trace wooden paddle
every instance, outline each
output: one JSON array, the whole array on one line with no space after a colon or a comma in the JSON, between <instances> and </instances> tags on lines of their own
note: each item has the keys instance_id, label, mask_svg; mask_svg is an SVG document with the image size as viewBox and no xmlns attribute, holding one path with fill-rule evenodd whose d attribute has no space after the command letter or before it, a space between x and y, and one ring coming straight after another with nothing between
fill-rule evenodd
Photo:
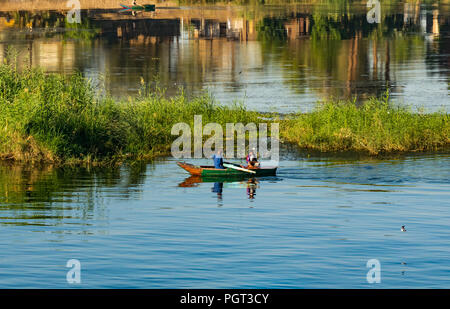
<instances>
[{"instance_id":1,"label":"wooden paddle","mask_svg":"<svg viewBox=\"0 0 450 309\"><path fill-rule=\"evenodd\" d=\"M254 174L256 174L256 172L254 171L249 170L241 167L235 164L227 162L224 162L223 165L225 167L237 170L246 172Z\"/></svg>"}]
</instances>

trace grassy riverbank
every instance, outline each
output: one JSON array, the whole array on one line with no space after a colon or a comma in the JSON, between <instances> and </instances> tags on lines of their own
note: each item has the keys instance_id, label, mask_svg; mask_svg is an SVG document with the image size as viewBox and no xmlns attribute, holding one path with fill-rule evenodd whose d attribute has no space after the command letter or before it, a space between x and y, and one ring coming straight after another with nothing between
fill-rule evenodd
<instances>
[{"instance_id":1,"label":"grassy riverbank","mask_svg":"<svg viewBox=\"0 0 450 309\"><path fill-rule=\"evenodd\" d=\"M341 152L345 151L362 152L374 155L403 152L438 151L450 148L450 116L445 112L429 114L414 112L405 107L392 105L389 101L387 93L382 99L372 98L359 106L354 102L348 101L328 102L320 103L312 113L292 115L282 123L281 135L285 141L297 144L301 149L310 149L325 152Z\"/></svg>"},{"instance_id":2,"label":"grassy riverbank","mask_svg":"<svg viewBox=\"0 0 450 309\"><path fill-rule=\"evenodd\" d=\"M207 95L189 99L184 94L168 99L159 91L120 101L96 97L94 87L81 76L46 75L40 70L32 69L19 73L10 65L1 65L0 73L0 159L23 161L64 163L120 161L125 158L147 158L169 153L172 142L176 137L171 135L171 128L175 123L184 122L193 126L194 115L203 115L203 125L210 122L220 123L224 128L226 123L252 123L264 122L262 114L248 111L240 105L225 107L217 105ZM359 107L352 102L333 102L322 104L312 113L291 115L280 123L280 137L285 141L296 144L303 148L324 151L350 151L365 152L375 155L382 153L413 151L435 151L444 149L450 145L449 115L444 113L424 114L414 113L405 109L391 106L386 99L381 100L373 99Z\"/></svg>"},{"instance_id":3,"label":"grassy riverbank","mask_svg":"<svg viewBox=\"0 0 450 309\"><path fill-rule=\"evenodd\" d=\"M19 73L10 66L2 65L0 71L0 158L22 161L73 162L90 162L118 160L128 157L136 158L153 157L159 154L168 154L172 141L177 137L171 135L171 128L175 123L184 122L190 124L193 128L194 115L203 115L203 123L214 122L224 125L229 122L259 122L257 112L248 112L242 106L222 107L215 104L207 95L189 99L184 94L168 99L159 91L128 100L118 101L108 98L98 98L91 84L79 75L67 77L60 75L46 75L40 70L29 70Z\"/></svg>"}]
</instances>

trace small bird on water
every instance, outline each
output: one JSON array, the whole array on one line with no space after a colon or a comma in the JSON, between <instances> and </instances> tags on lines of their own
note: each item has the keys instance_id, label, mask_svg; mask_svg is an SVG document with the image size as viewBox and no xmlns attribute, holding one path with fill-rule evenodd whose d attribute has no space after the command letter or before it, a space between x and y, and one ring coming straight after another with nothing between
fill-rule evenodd
<instances>
[{"instance_id":1,"label":"small bird on water","mask_svg":"<svg viewBox=\"0 0 450 309\"><path fill-rule=\"evenodd\" d=\"M405 226L402 226L401 229L402 232L406 232Z\"/></svg>"}]
</instances>

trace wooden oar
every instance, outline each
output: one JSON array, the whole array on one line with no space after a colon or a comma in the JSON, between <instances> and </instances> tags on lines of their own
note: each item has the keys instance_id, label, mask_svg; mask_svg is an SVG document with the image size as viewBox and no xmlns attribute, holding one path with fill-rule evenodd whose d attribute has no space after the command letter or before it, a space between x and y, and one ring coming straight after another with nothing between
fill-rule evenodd
<instances>
[{"instance_id":1,"label":"wooden oar","mask_svg":"<svg viewBox=\"0 0 450 309\"><path fill-rule=\"evenodd\" d=\"M238 167L240 167L242 166L238 164L225 161L223 163L231 165Z\"/></svg>"},{"instance_id":2,"label":"wooden oar","mask_svg":"<svg viewBox=\"0 0 450 309\"><path fill-rule=\"evenodd\" d=\"M234 164L226 162L224 162L223 165L225 167L237 170L246 172L254 174L256 174L256 172L254 171L249 170L238 166Z\"/></svg>"}]
</instances>

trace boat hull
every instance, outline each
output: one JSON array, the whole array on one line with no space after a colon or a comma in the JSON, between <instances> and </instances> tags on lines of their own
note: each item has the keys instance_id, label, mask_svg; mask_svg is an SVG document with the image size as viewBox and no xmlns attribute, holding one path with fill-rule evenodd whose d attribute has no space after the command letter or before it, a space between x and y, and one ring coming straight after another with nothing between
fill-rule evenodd
<instances>
[{"instance_id":1,"label":"boat hull","mask_svg":"<svg viewBox=\"0 0 450 309\"><path fill-rule=\"evenodd\" d=\"M187 171L192 175L206 177L254 177L271 176L275 176L276 174L277 167L253 168L247 168L256 173L250 173L230 168L221 169L217 169L211 166L196 166L188 163L182 162L176 162L179 166Z\"/></svg>"},{"instance_id":2,"label":"boat hull","mask_svg":"<svg viewBox=\"0 0 450 309\"><path fill-rule=\"evenodd\" d=\"M122 8L121 12L126 11L138 11L151 12L155 11L156 7L154 4L150 4L140 5L129 6L121 4Z\"/></svg>"},{"instance_id":3,"label":"boat hull","mask_svg":"<svg viewBox=\"0 0 450 309\"><path fill-rule=\"evenodd\" d=\"M143 11L148 12L155 11L155 5L141 5L143 6L138 5L136 6L132 6L132 10L139 11Z\"/></svg>"}]
</instances>

